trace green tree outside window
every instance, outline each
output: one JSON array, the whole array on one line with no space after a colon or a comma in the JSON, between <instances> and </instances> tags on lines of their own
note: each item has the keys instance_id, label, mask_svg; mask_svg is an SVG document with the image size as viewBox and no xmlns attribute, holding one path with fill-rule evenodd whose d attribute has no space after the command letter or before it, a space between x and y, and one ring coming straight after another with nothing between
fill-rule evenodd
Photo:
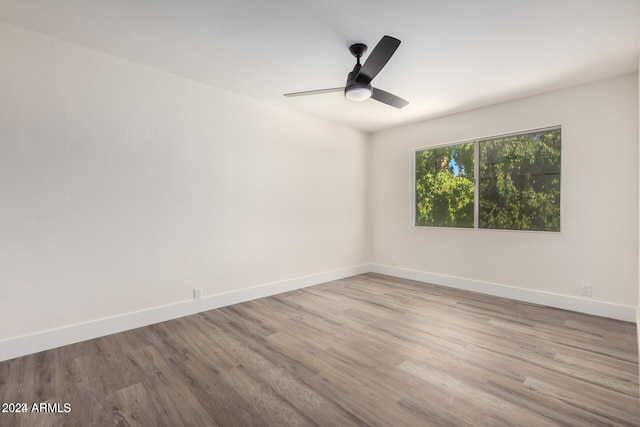
<instances>
[{"instance_id":1,"label":"green tree outside window","mask_svg":"<svg viewBox=\"0 0 640 427\"><path fill-rule=\"evenodd\" d=\"M561 131L559 127L520 134L505 136L415 152L416 226L456 227L474 228L475 192L478 192L478 216L478 228L542 231L560 231L560 193ZM479 167L474 171L476 161Z\"/></svg>"}]
</instances>

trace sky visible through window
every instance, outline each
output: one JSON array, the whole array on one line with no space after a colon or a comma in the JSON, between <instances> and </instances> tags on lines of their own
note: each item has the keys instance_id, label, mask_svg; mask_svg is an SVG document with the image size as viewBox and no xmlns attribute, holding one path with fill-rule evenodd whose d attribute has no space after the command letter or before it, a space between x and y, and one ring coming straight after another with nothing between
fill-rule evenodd
<instances>
[{"instance_id":1,"label":"sky visible through window","mask_svg":"<svg viewBox=\"0 0 640 427\"><path fill-rule=\"evenodd\" d=\"M455 176L459 176L460 174L460 169L458 165L455 161L454 158L451 158L448 164L448 167L453 171L453 175Z\"/></svg>"}]
</instances>

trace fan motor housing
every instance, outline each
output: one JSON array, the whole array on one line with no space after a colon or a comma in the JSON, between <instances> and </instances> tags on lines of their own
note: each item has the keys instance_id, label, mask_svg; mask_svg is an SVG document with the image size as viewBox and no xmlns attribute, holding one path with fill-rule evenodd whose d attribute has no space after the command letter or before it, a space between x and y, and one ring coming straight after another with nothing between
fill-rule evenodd
<instances>
[{"instance_id":1,"label":"fan motor housing","mask_svg":"<svg viewBox=\"0 0 640 427\"><path fill-rule=\"evenodd\" d=\"M363 83L356 80L359 70L357 65L355 69L349 73L345 87L344 93L347 98L351 100L358 101L366 99L370 97L373 91L371 83ZM354 96L355 93L363 94L367 93L368 90L368 95L358 95ZM349 94L352 93L352 96Z\"/></svg>"},{"instance_id":2,"label":"fan motor housing","mask_svg":"<svg viewBox=\"0 0 640 427\"><path fill-rule=\"evenodd\" d=\"M354 71L349 72L347 80L345 87L345 93L352 89L359 88L367 88L372 91L372 85L369 83L362 83L357 81L356 78L358 72L354 70Z\"/></svg>"}]
</instances>

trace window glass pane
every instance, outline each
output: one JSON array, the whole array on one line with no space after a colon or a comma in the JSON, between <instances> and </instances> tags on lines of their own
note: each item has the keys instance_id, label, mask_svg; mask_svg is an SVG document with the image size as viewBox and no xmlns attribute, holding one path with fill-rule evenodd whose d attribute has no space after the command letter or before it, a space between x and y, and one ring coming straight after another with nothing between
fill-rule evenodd
<instances>
[{"instance_id":1,"label":"window glass pane","mask_svg":"<svg viewBox=\"0 0 640 427\"><path fill-rule=\"evenodd\" d=\"M416 152L416 226L465 227L473 228L474 223L474 184L473 180L474 162L474 152L473 143L468 143Z\"/></svg>"},{"instance_id":2,"label":"window glass pane","mask_svg":"<svg viewBox=\"0 0 640 427\"><path fill-rule=\"evenodd\" d=\"M480 142L479 177L479 228L548 231L560 231L560 177L561 155L561 129L552 129L525 134L503 137Z\"/></svg>"}]
</instances>

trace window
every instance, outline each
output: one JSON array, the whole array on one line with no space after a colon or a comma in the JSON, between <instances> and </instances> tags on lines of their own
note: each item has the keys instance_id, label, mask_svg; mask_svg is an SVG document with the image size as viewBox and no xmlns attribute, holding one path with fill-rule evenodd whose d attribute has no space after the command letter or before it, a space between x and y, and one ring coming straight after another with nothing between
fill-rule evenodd
<instances>
[{"instance_id":1,"label":"window","mask_svg":"<svg viewBox=\"0 0 640 427\"><path fill-rule=\"evenodd\" d=\"M430 149L415 151L415 226L425 226L544 231L560 231L560 193L561 129L556 127L490 138Z\"/></svg>"},{"instance_id":2,"label":"window","mask_svg":"<svg viewBox=\"0 0 640 427\"><path fill-rule=\"evenodd\" d=\"M452 227L474 227L474 143L467 143L416 152L416 225L425 226Z\"/></svg>"}]
</instances>

